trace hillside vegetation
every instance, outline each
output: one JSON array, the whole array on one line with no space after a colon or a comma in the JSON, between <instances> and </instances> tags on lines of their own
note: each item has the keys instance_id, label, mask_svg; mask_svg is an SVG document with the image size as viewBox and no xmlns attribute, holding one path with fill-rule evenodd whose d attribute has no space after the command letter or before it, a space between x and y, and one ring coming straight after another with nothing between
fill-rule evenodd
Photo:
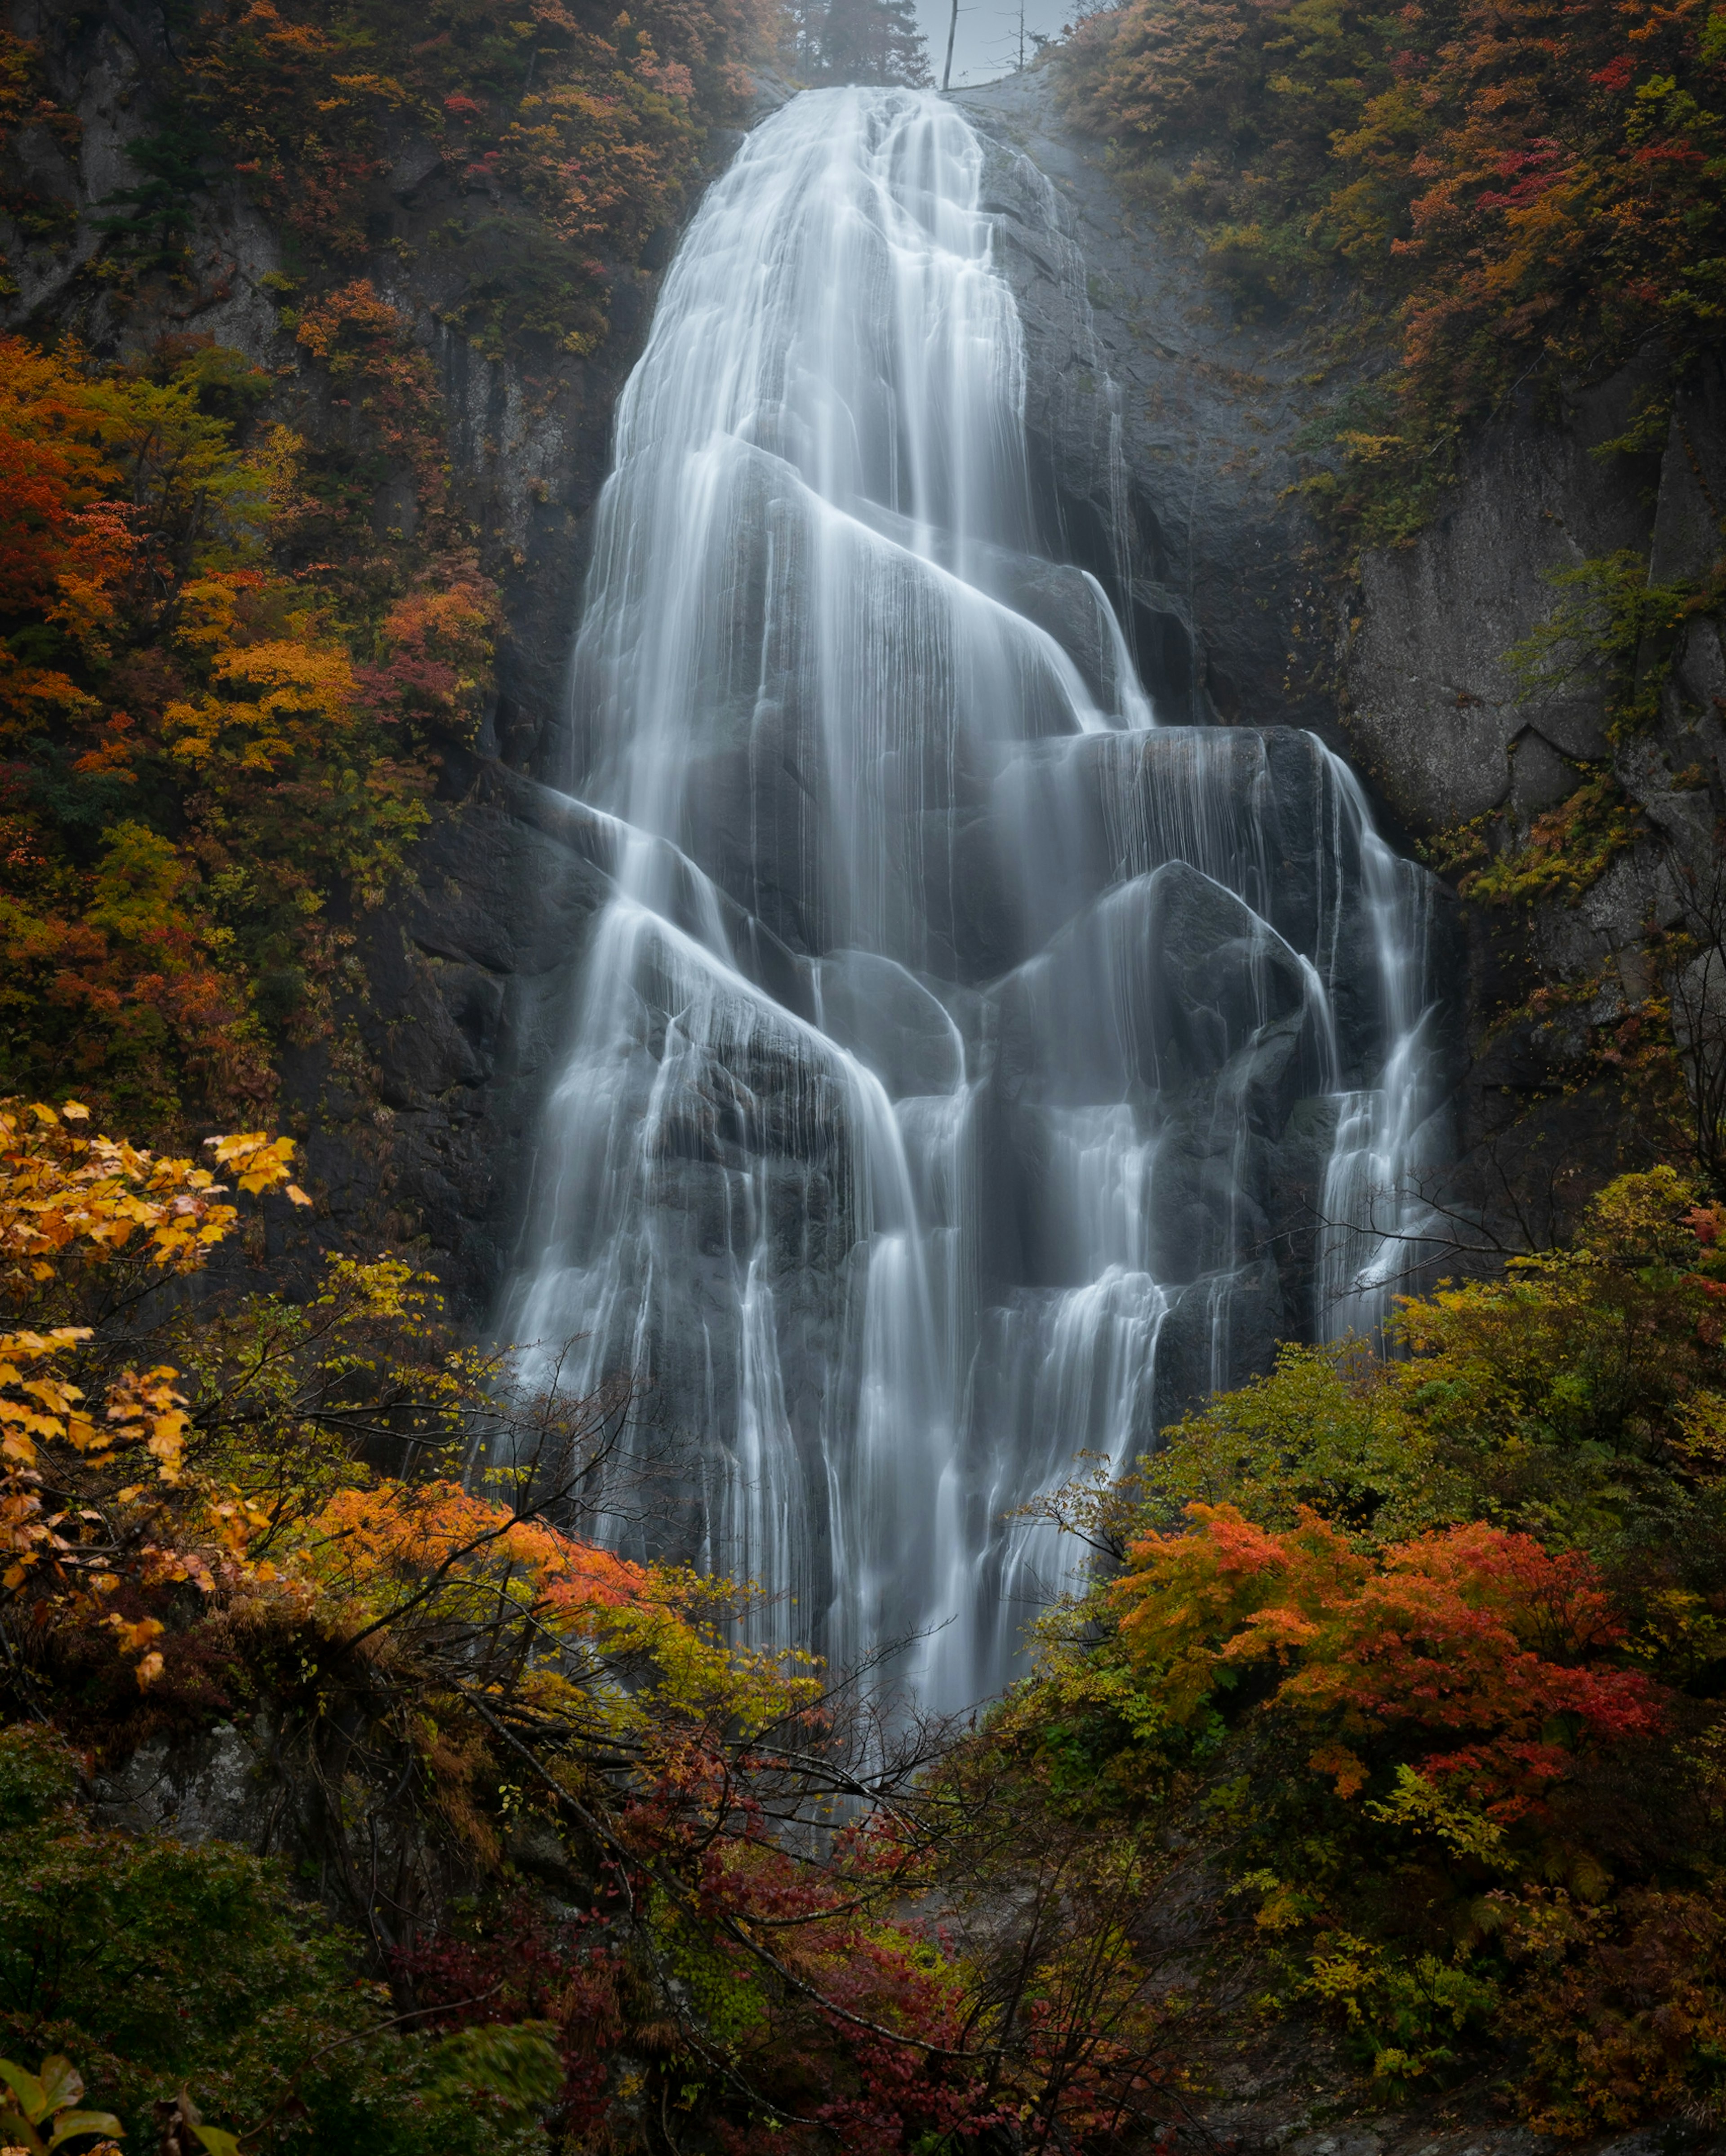
<instances>
[{"instance_id":1,"label":"hillside vegetation","mask_svg":"<svg viewBox=\"0 0 1726 2156\"><path fill-rule=\"evenodd\" d=\"M1700 2133L1726 2123L1726 1252L1718 1150L1606 1185L1571 1245L1402 1306L1389 1360L1359 1343L1286 1351L1273 1373L1179 1424L1155 1456L1047 1500L1073 1551L1072 1591L1038 1621L1032 1675L972 1724L927 1727L858 1673L783 1650L752 1587L616 1557L592 1492L624 1453L639 1465L618 1500L651 1530L686 1504L686 1461L631 1393L532 1398L447 1320L434 1279L381 1248L284 1260L285 1223L311 1211L277 1112L285 1052L340 1035L361 918L401 895L437 790L480 737L504 627L498 547L463 513L426 325L380 289L378 188L405 142L430 155L460 203L437 241L469 268L439 328L500 365L583 360L610 336L615 279L685 213L715 130L740 117L752 64L917 77L924 63L900 0L862 22L707 0L598 9L551 0L167 0L164 59L126 181L80 228L31 157L80 136L39 44L0 37L0 147L11 273L79 257L63 307L0 346L0 2148L289 2156L960 2155L1198 2147L1232 2061L1286 2040L1300 2105L1586 2135L1647 2121ZM1132 0L1081 26L1061 64L1076 110L1112 137L1122 172L1209 235L1211 266L1243 308L1329 305L1381 340L1384 371L1338 413L1318 495L1360 538L1407 536L1484 414L1631 357L1647 370L1640 441L1720 321L1723 24L1697 0L1361 14L1309 0ZM237 182L283 249L270 290L284 368L159 326L189 282L208 198ZM1631 727L1649 616L1638 598L1612 618Z\"/></svg>"},{"instance_id":2,"label":"hillside vegetation","mask_svg":"<svg viewBox=\"0 0 1726 2156\"><path fill-rule=\"evenodd\" d=\"M98 348L53 327L0 353L0 459L8 506L0 583L0 828L6 834L0 947L7 965L0 1087L74 1089L157 1134L258 1111L271 1100L282 1046L336 1042L331 998L346 984L356 913L379 904L401 873L449 749L471 742L490 687L499 593L451 495L443 400L414 322L366 274L378 187L404 140L424 144L466 204L438 244L474 264L450 323L482 351L589 352L607 335L607 281L687 200L707 125L733 112L773 30L764 13L694 5L590 19L552 0L511 16L494 5L202 5L175 0L162 18L171 64L152 81L154 121L126 149L136 182L109 193L59 317L106 324ZM200 289L199 218L235 179L271 222L286 266L268 279L306 394L287 410L272 373L206 337L127 336ZM57 259L80 236L64 202L31 182L33 134L76 157L81 122L51 95L41 45L0 32L0 138L13 250Z\"/></svg>"},{"instance_id":3,"label":"hillside vegetation","mask_svg":"<svg viewBox=\"0 0 1726 2156\"><path fill-rule=\"evenodd\" d=\"M1320 0L1126 0L1085 20L1061 57L1073 115L1112 141L1121 173L1201 229L1217 280L1247 309L1342 302L1338 352L1367 331L1384 341L1384 371L1340 406L1330 432L1338 465L1313 482L1333 513L1369 543L1406 536L1431 511L1468 429L1519 396L1550 401L1561 387L1636 360L1646 372L1639 413L1622 447L1659 448L1674 386L1698 352L1726 336L1726 12L1691 0L1417 0L1380 10Z\"/></svg>"},{"instance_id":4,"label":"hillside vegetation","mask_svg":"<svg viewBox=\"0 0 1726 2156\"><path fill-rule=\"evenodd\" d=\"M188 2101L251 2148L786 2149L1141 2147L1205 2106L1216 2063L1279 2028L1335 2031L1332 2106L1493 2108L1563 2138L1669 2117L1717 2121L1726 2087L1726 1270L1721 1220L1668 1169L1610 1185L1576 1245L1403 1307L1400 1360L1358 1347L1287 1350L1275 1373L1179 1426L1124 1484L1081 1483L1050 1508L1103 1563L1038 1625L1038 1671L968 1732L881 1723L855 1682L747 1645L749 1590L616 1558L583 1537L583 1493L637 1412L628 1395L532 1402L444 1332L428 1286L397 1261L336 1260L306 1300L164 1298L258 1207L297 1201L288 1142L216 1141L207 1168L92 1137L73 1105L0 1115L0 1240L12 1330L0 1343L4 1732L0 1754L0 2042L21 2071L67 2057L142 2146L154 2106ZM241 1784L245 1846L146 1830L131 1815L175 1755L194 1766L213 1744ZM676 1483L647 1473L632 1502L670 1510Z\"/></svg>"}]
</instances>

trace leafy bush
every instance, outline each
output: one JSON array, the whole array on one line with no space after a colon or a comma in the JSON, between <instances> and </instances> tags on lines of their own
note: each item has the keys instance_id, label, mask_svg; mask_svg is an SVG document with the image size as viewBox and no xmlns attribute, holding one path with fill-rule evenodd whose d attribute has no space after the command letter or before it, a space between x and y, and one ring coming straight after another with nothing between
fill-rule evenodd
<instances>
[{"instance_id":1,"label":"leafy bush","mask_svg":"<svg viewBox=\"0 0 1726 2156\"><path fill-rule=\"evenodd\" d=\"M1719 1217L1667 1168L1611 1183L1595 1200L1576 1246L1518 1261L1505 1276L1405 1302L1395 1322L1403 1357L1379 1364L1359 1348L1286 1350L1275 1372L1177 1426L1122 1487L1080 1489L1056 1514L1119 1555L1120 1566L1042 1621L1040 1673L1009 1700L975 1746L1015 1763L1008 1787L1061 1792L1098 1820L1202 1849L1231 1881L1283 1999L1337 2015L1382 2098L1472 2071L1482 2044L1508 2030L1523 2042L1519 2100L1542 2128L1569 2134L1719 2100L1721 1938L1712 1913L1726 1866L1720 1690L1726 1664L1726 1373Z\"/></svg>"},{"instance_id":2,"label":"leafy bush","mask_svg":"<svg viewBox=\"0 0 1726 2156\"><path fill-rule=\"evenodd\" d=\"M50 1736L16 1728L0 1733L0 2030L12 2046L49 2045L80 2060L141 2146L152 2133L152 2106L188 2088L201 2108L256 2133L268 2121L274 2146L326 2152L530 2151L546 2145L532 2116L555 2101L560 2078L554 2054L540 2027L476 2028L454 2040L400 2031L387 1988L362 1977L360 1944L294 1896L280 1869L220 1842L191 1846L160 1836L99 1830L79 1810L74 1763Z\"/></svg>"},{"instance_id":3,"label":"leafy bush","mask_svg":"<svg viewBox=\"0 0 1726 2156\"><path fill-rule=\"evenodd\" d=\"M0 470L8 486L0 577L0 827L8 840L0 930L8 978L0 998L0 1086L57 1078L168 1124L187 1110L227 1115L267 1099L277 1032L316 1034L316 997L265 998L264 981L328 976L334 903L375 904L398 874L421 828L439 744L470 736L486 685L496 602L465 553L438 553L356 616L354 594L281 572L270 557L323 514L301 495L303 444L279 427L243 453L230 410L255 399L263 382L237 356L201 346L150 367L100 368L71 345L48 357L13 339L0 352ZM376 390L374 421L387 454L422 470L427 507L443 480L435 400L427 401L424 355L403 350L394 311L372 308L353 365Z\"/></svg>"},{"instance_id":4,"label":"leafy bush","mask_svg":"<svg viewBox=\"0 0 1726 2156\"><path fill-rule=\"evenodd\" d=\"M81 2078L65 2058L53 2054L44 2059L34 2076L13 2061L0 2058L0 2081L7 2092L0 2100L0 2132L8 2144L21 2148L28 2156L44 2156L72 2141L101 2137L100 2149L90 2156L106 2156L114 2146L105 2137L122 2130L112 2114L78 2108L85 2091Z\"/></svg>"}]
</instances>

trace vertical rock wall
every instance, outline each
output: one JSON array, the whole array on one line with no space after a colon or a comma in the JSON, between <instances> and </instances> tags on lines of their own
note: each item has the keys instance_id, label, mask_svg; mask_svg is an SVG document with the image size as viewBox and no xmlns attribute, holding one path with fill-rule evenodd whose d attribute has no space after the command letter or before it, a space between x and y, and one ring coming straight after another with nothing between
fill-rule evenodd
<instances>
[{"instance_id":1,"label":"vertical rock wall","mask_svg":"<svg viewBox=\"0 0 1726 2156\"><path fill-rule=\"evenodd\" d=\"M1609 726L1609 682L1598 665L1530 700L1504 657L1560 603L1553 573L1625 552L1646 560L1650 583L1704 579L1720 557L1726 503L1726 381L1717 362L1679 395L1663 446L1634 454L1612 449L1645 401L1637 369L1577 390L1554 414L1520 408L1474 439L1440 513L1409 547L1368 555L1349 572L1300 504L1301 434L1349 378L1345 322L1302 316L1242 321L1204 273L1204 247L1128 200L1110 178L1105 150L1063 126L1047 69L965 95L966 108L999 144L1004 243L1024 310L1049 485L1091 565L1120 591L1148 683L1168 716L1309 727L1351 760L1388 829L1440 859L1457 855L1458 827L1474 824L1478 857L1525 845L1534 825L1604 775L1635 810L1636 837L1580 892L1563 885L1520 904L1454 907L1468 1069L1458 1088L1461 1158L1442 1196L1477 1224L1467 1240L1490 1250L1548 1235L1603 1176L1682 1139L1683 1111L1651 1120L1649 1082L1636 1056L1674 978L1660 954L1674 934L1715 937L1726 919L1713 830L1726 798L1720 621L1699 616L1685 627L1652 726L1616 742ZM1716 963L1689 971L1690 1021L1725 1039ZM1110 459L1124 473L1127 530L1105 532L1097 514ZM1089 308L1075 310L1049 265L1062 248L1082 257Z\"/></svg>"},{"instance_id":2,"label":"vertical rock wall","mask_svg":"<svg viewBox=\"0 0 1726 2156\"><path fill-rule=\"evenodd\" d=\"M468 1315L487 1311L515 1217L522 1142L601 880L534 781L562 721L568 649L585 561L585 522L608 466L612 405L643 341L672 233L645 250L653 270L619 264L609 272L609 337L587 359L554 349L491 360L445 325L474 268L438 234L462 205L462 187L435 146L403 131L367 207L371 258L354 268L414 324L440 378L458 506L479 533L481 565L502 586L506 613L496 700L473 754L450 753L408 883L383 907L335 924L352 932L331 1042L284 1054L280 1120L302 1139L319 1242L391 1243L435 1267ZM269 412L315 444L342 440L347 410L281 320L284 248L234 177L209 167L183 280L152 276L125 290L95 270L105 198L138 179L124 147L157 127L177 64L158 8L111 0L71 13L46 0L17 0L12 27L41 46L54 94L81 124L73 150L44 125L16 130L12 151L34 193L78 213L68 244L33 248L0 233L18 289L0 302L0 326L46 339L71 330L101 358L149 349L166 336L207 338L240 351L277 382ZM414 515L414 487L405 480L382 488L373 511L378 529ZM735 142L715 137L709 151L717 165Z\"/></svg>"},{"instance_id":3,"label":"vertical rock wall","mask_svg":"<svg viewBox=\"0 0 1726 2156\"><path fill-rule=\"evenodd\" d=\"M1030 430L1044 520L1118 598L1142 670L1167 720L1308 727L1355 762L1389 828L1409 844L1482 817L1513 841L1592 772L1608 769L1640 811L1642 834L1580 898L1544 901L1508 917L1464 908L1470 1075L1461 1091L1476 1199L1508 1171L1545 1191L1605 1172L1624 1132L1577 1078L1605 1032L1662 983L1649 938L1683 924L1685 880L1713 888L1726 679L1717 623L1688 626L1654 727L1626 747L1607 739L1602 685L1587 682L1533 709L1519 701L1502 656L1553 604L1547 572L1626 547L1650 549L1656 580L1702 575L1717 557L1726 490L1726 388L1716 372L1680 398L1664 449L1636 457L1593 454L1624 428L1638 388L1629 377L1581 393L1554 418L1517 413L1477 441L1442 514L1412 547L1362 562L1358 582L1339 585L1297 498L1299 432L1325 398L1323 323L1234 321L1192 249L1122 198L1099 149L1063 127L1044 70L963 95L967 114L999 146L989 179L1003 256L1025 315ZM451 757L409 889L358 919L335 1045L287 1055L284 1111L306 1142L327 1239L382 1236L424 1254L477 1315L507 1265L532 1111L604 877L535 775L558 768L568 647L584 567L586 521L606 468L612 404L645 335L658 271L619 268L610 291L611 336L590 359L490 360L444 325L465 270L431 236L451 213L456 186L431 146L403 136L368 221L374 285L415 321L443 382L456 481L509 612L495 710L473 754ZM344 424L280 320L267 280L281 268L277 239L236 187L216 176L199 204L192 287L144 286L123 311L89 268L95 237L32 258L3 319L37 335L73 326L102 353L189 332L237 346L276 376L278 412L309 434ZM44 129L23 130L16 146L38 191L90 213L131 177L123 145L147 129L172 59L155 9L108 0L74 20L41 0L20 0L14 24L46 46L56 90L84 123L74 157Z\"/></svg>"}]
</instances>

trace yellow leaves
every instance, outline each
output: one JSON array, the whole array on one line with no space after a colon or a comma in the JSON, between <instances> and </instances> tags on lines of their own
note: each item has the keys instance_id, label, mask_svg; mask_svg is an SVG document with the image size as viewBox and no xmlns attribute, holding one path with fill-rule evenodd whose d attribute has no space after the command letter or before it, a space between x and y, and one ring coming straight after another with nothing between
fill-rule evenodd
<instances>
[{"instance_id":1,"label":"yellow leaves","mask_svg":"<svg viewBox=\"0 0 1726 2156\"><path fill-rule=\"evenodd\" d=\"M276 1566L268 1563L252 1564L249 1556L254 1539L268 1533L273 1524L270 1514L262 1505L234 1486L224 1495L210 1495L204 1507L203 1522L205 1533L232 1559L244 1564L253 1578L263 1584L275 1581L280 1576Z\"/></svg>"},{"instance_id":2,"label":"yellow leaves","mask_svg":"<svg viewBox=\"0 0 1726 2156\"><path fill-rule=\"evenodd\" d=\"M190 578L179 589L174 644L188 656L207 660L224 654L242 630L242 608L247 594L257 591L265 581L256 571L230 571Z\"/></svg>"},{"instance_id":3,"label":"yellow leaves","mask_svg":"<svg viewBox=\"0 0 1726 2156\"><path fill-rule=\"evenodd\" d=\"M1336 1795L1345 1800L1354 1798L1366 1784L1369 1777L1367 1766L1353 1750L1338 1743L1320 1746L1310 1754L1307 1764L1313 1773L1333 1778Z\"/></svg>"},{"instance_id":4,"label":"yellow leaves","mask_svg":"<svg viewBox=\"0 0 1726 2156\"><path fill-rule=\"evenodd\" d=\"M336 1255L328 1260L323 1291L316 1301L319 1309L334 1309L352 1301L368 1317L384 1319L408 1318L417 1322L424 1317L426 1298L417 1291L434 1276L418 1272L402 1260L386 1258L370 1261L351 1259Z\"/></svg>"},{"instance_id":5,"label":"yellow leaves","mask_svg":"<svg viewBox=\"0 0 1726 2156\"><path fill-rule=\"evenodd\" d=\"M110 1614L105 1621L112 1630L122 1655L140 1656L135 1672L140 1688L146 1688L162 1675L164 1663L162 1653L153 1648L152 1643L162 1635L165 1628L159 1620L149 1617L131 1623L116 1613Z\"/></svg>"},{"instance_id":6,"label":"yellow leaves","mask_svg":"<svg viewBox=\"0 0 1726 2156\"><path fill-rule=\"evenodd\" d=\"M1409 444L1404 435L1392 434L1372 434L1354 430L1343 430L1335 438L1356 462L1369 464L1394 459L1406 453Z\"/></svg>"},{"instance_id":7,"label":"yellow leaves","mask_svg":"<svg viewBox=\"0 0 1726 2156\"><path fill-rule=\"evenodd\" d=\"M154 1460L158 1479L171 1485L179 1480L189 1422L184 1397L173 1389L179 1373L165 1364L145 1372L127 1371L108 1391L105 1430L94 1430L81 1448L99 1466L121 1445L140 1445Z\"/></svg>"},{"instance_id":8,"label":"yellow leaves","mask_svg":"<svg viewBox=\"0 0 1726 2156\"><path fill-rule=\"evenodd\" d=\"M61 1327L47 1333L21 1332L0 1335L0 1456L13 1471L34 1469L41 1447L63 1442L97 1467L106 1463L121 1445L141 1445L154 1461L158 1479L171 1483L178 1478L189 1422L182 1396L172 1389L178 1373L165 1365L141 1373L128 1369L107 1389L104 1415L99 1421L78 1409L86 1394L54 1363L90 1337L87 1328Z\"/></svg>"},{"instance_id":9,"label":"yellow leaves","mask_svg":"<svg viewBox=\"0 0 1726 2156\"><path fill-rule=\"evenodd\" d=\"M1689 1217L1698 1197L1691 1183L1670 1166L1662 1165L1649 1172L1621 1176L1603 1188L1590 1202L1584 1219L1583 1247L1598 1256L1632 1264L1658 1257L1670 1262L1691 1258L1696 1237Z\"/></svg>"},{"instance_id":10,"label":"yellow leaves","mask_svg":"<svg viewBox=\"0 0 1726 2156\"><path fill-rule=\"evenodd\" d=\"M110 1262L130 1244L133 1257L178 1273L194 1270L230 1229L237 1215L212 1172L186 1159L161 1156L103 1137L85 1137L75 1128L88 1113L74 1104L64 1118L43 1103L23 1111L16 1103L0 1103L0 1276L18 1291L47 1284L69 1258L99 1265ZM294 1142L249 1133L208 1141L221 1166L236 1170L241 1188L254 1194L287 1184Z\"/></svg>"},{"instance_id":11,"label":"yellow leaves","mask_svg":"<svg viewBox=\"0 0 1726 2156\"><path fill-rule=\"evenodd\" d=\"M200 683L164 707L162 729L174 757L203 772L272 774L294 765L316 767L352 753L357 717L356 675L348 651L288 587L249 570L207 574L182 586L174 643L197 665ZM279 429L258 475L272 498L293 488L299 439Z\"/></svg>"},{"instance_id":12,"label":"yellow leaves","mask_svg":"<svg viewBox=\"0 0 1726 2156\"><path fill-rule=\"evenodd\" d=\"M286 1184L283 1194L299 1206L309 1205L311 1201L295 1184L286 1183L295 1142L285 1137L271 1140L263 1132L215 1137L207 1141L220 1168L234 1173L240 1190L254 1194Z\"/></svg>"},{"instance_id":13,"label":"yellow leaves","mask_svg":"<svg viewBox=\"0 0 1726 2156\"><path fill-rule=\"evenodd\" d=\"M1693 1469L1699 1477L1713 1482L1726 1476L1726 1397L1717 1392L1700 1391L1692 1394L1675 1411L1674 1417Z\"/></svg>"},{"instance_id":14,"label":"yellow leaves","mask_svg":"<svg viewBox=\"0 0 1726 2156\"><path fill-rule=\"evenodd\" d=\"M128 1257L145 1275L194 1271L237 1217L211 1170L82 1132L87 1108L0 1103L0 1268L15 1298L24 1301L57 1286L69 1264L105 1266ZM0 1583L14 1591L45 1553L77 1565L98 1594L112 1586L114 1578L80 1558L86 1530L73 1543L56 1532L61 1518L44 1519L36 1486L45 1455L58 1451L61 1479L73 1462L97 1472L123 1459L133 1476L143 1466L146 1481L131 1482L113 1502L131 1505L150 1486L172 1489L183 1477L192 1420L173 1367L127 1368L104 1384L98 1411L72 1376L72 1360L93 1338L90 1328L64 1325L0 1333L0 1552L8 1559ZM251 1132L208 1140L217 1162L249 1194L285 1188L298 1204L308 1202L288 1181L294 1142ZM162 1557L172 1577L210 1584L202 1561ZM242 1507L215 1538L234 1552L249 1532Z\"/></svg>"},{"instance_id":15,"label":"yellow leaves","mask_svg":"<svg viewBox=\"0 0 1726 2156\"><path fill-rule=\"evenodd\" d=\"M248 595L259 593L265 581L253 573L231 572L191 582L182 589L182 615L175 641L203 663L209 685L168 704L163 715L164 729L176 756L200 767L218 760L243 771L271 772L295 757L326 756L354 727L356 683L352 664L344 647L323 634L312 616L301 608L275 625L286 634L253 635L246 619ZM264 591L264 600L280 600L280 592Z\"/></svg>"},{"instance_id":16,"label":"yellow leaves","mask_svg":"<svg viewBox=\"0 0 1726 2156\"><path fill-rule=\"evenodd\" d=\"M369 98L379 100L394 109L411 103L410 95L394 77L374 74L332 75L331 81L336 88L344 93L344 100L320 103L318 110L336 109L347 99Z\"/></svg>"},{"instance_id":17,"label":"yellow leaves","mask_svg":"<svg viewBox=\"0 0 1726 2156\"><path fill-rule=\"evenodd\" d=\"M344 649L333 644L319 645L290 637L249 644L224 654L213 670L215 679L250 690L259 729L276 726L292 734L294 721L320 720L326 728L339 729L349 725L354 685L352 666Z\"/></svg>"},{"instance_id":18,"label":"yellow leaves","mask_svg":"<svg viewBox=\"0 0 1726 2156\"><path fill-rule=\"evenodd\" d=\"M1677 1586L1657 1589L1646 1595L1639 1626L1630 1645L1638 1658L1652 1666L1681 1672L1688 1684L1696 1684L1707 1672L1726 1659L1726 1614L1713 1606L1706 1596Z\"/></svg>"},{"instance_id":19,"label":"yellow leaves","mask_svg":"<svg viewBox=\"0 0 1726 2156\"><path fill-rule=\"evenodd\" d=\"M59 1355L90 1337L87 1328L60 1327L46 1333L27 1332L0 1334L0 1458L11 1466L31 1470L36 1465L38 1444L64 1435L75 1402L84 1395L51 1370L40 1377L24 1373L44 1358Z\"/></svg>"},{"instance_id":20,"label":"yellow leaves","mask_svg":"<svg viewBox=\"0 0 1726 2156\"><path fill-rule=\"evenodd\" d=\"M279 422L269 429L261 448L254 452L249 462L273 509L280 510L299 498L306 447L304 438Z\"/></svg>"}]
</instances>

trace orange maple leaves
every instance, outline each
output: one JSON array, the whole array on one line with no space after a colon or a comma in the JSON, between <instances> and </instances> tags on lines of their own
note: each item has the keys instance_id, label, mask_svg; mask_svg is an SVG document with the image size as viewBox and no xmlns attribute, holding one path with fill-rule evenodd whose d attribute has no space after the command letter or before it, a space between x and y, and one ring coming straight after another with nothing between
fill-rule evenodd
<instances>
[{"instance_id":1,"label":"orange maple leaves","mask_svg":"<svg viewBox=\"0 0 1726 2156\"><path fill-rule=\"evenodd\" d=\"M663 1589L649 1570L444 1480L414 1486L393 1481L339 1492L311 1523L317 1570L326 1582L369 1591L408 1579L487 1576L498 1585L512 1578L522 1601L548 1623L555 1624L587 1612L663 1600Z\"/></svg>"},{"instance_id":2,"label":"orange maple leaves","mask_svg":"<svg viewBox=\"0 0 1726 2156\"><path fill-rule=\"evenodd\" d=\"M1346 1799L1360 1791L1378 1764L1400 1756L1427 1778L1456 1778L1492 1816L1507 1822L1539 1809L1543 1786L1566 1775L1577 1748L1654 1736L1663 1726L1663 1692L1646 1677L1610 1661L1626 1634L1590 1563L1579 1553L1548 1553L1533 1538L1474 1522L1365 1553L1309 1510L1290 1532L1258 1528L1232 1506L1190 1506L1190 1532L1148 1536L1131 1548L1130 1568L1112 1592L1128 1656L1159 1671L1159 1697L1175 1721L1188 1722L1257 1666L1271 1679L1271 1702L1322 1735L1310 1762Z\"/></svg>"}]
</instances>

